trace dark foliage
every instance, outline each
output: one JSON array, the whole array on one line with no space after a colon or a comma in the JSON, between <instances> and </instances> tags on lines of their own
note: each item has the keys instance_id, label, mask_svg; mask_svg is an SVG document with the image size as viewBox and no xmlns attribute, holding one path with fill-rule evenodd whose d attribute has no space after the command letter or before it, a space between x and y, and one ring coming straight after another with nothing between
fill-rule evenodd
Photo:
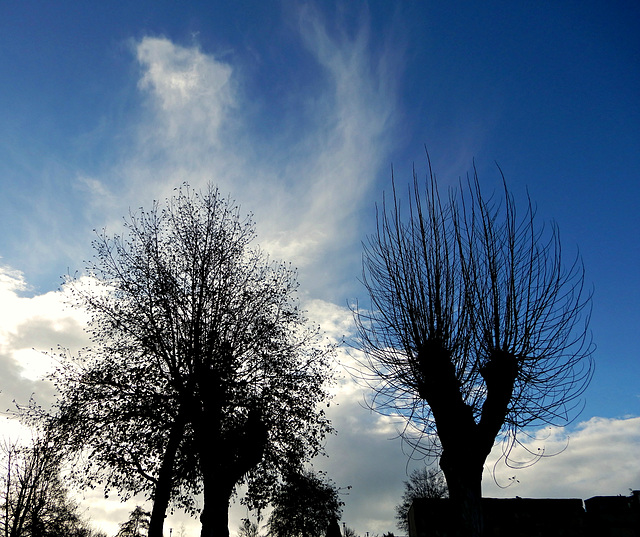
<instances>
[{"instance_id":1,"label":"dark foliage","mask_svg":"<svg viewBox=\"0 0 640 537\"><path fill-rule=\"evenodd\" d=\"M268 521L269 535L275 537L324 537L331 526L339 520L341 513L341 503L338 490L332 483L323 479L321 474L317 474L310 471L304 471L288 475L286 480L281 486L273 501L273 510Z\"/></svg>"},{"instance_id":2,"label":"dark foliage","mask_svg":"<svg viewBox=\"0 0 640 537\"><path fill-rule=\"evenodd\" d=\"M409 476L409 480L404 482L404 490L400 504L396 506L396 516L398 528L403 531L405 535L409 535L409 523L408 516L410 507L416 499L423 498L444 498L448 497L448 489L442 472L436 469L424 467L424 468L414 470Z\"/></svg>"},{"instance_id":3,"label":"dark foliage","mask_svg":"<svg viewBox=\"0 0 640 537\"><path fill-rule=\"evenodd\" d=\"M137 506L131 513L128 520L120 525L120 528L115 537L146 537L148 533L149 525L151 514L143 509L139 506Z\"/></svg>"},{"instance_id":4,"label":"dark foliage","mask_svg":"<svg viewBox=\"0 0 640 537\"><path fill-rule=\"evenodd\" d=\"M101 534L94 532L83 518L79 505L71 498L60 474L61 468L61 459L55 445L47 435L34 439L30 446L5 441L0 448L3 472L0 478L0 535L7 537L100 537Z\"/></svg>"},{"instance_id":5,"label":"dark foliage","mask_svg":"<svg viewBox=\"0 0 640 537\"><path fill-rule=\"evenodd\" d=\"M202 535L226 535L228 502L239 482L247 482L250 506L264 506L277 485L279 475L297 468L321 450L324 437L332 429L318 403L326 399L332 349L321 344L318 328L309 326L296 300L296 272L288 265L271 261L258 249L249 247L255 236L253 220L240 217L238 207L212 187L199 194L185 186L173 198L128 218L125 235L100 234L94 244L95 260L87 264L87 275L68 282L78 304L90 313L90 332L94 346L77 357L61 356L61 365L53 377L60 394L53 422L67 449L78 456L75 477L81 484L114 489L123 497L142 492L154 500L149 536L160 536L166 509L170 503L195 513L194 494L203 492Z\"/></svg>"},{"instance_id":6,"label":"dark foliage","mask_svg":"<svg viewBox=\"0 0 640 537\"><path fill-rule=\"evenodd\" d=\"M259 537L259 527L258 523L252 522L250 519L246 518L242 520L242 522L238 531L238 537Z\"/></svg>"}]
</instances>

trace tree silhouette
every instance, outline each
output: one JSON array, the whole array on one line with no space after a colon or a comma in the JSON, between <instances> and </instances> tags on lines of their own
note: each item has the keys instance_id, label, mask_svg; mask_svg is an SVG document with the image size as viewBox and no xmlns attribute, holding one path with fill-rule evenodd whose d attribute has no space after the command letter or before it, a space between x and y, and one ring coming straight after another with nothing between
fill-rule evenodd
<instances>
[{"instance_id":1,"label":"tree silhouette","mask_svg":"<svg viewBox=\"0 0 640 537\"><path fill-rule=\"evenodd\" d=\"M115 537L147 537L149 526L149 521L151 514L143 509L139 506L135 506L137 507L131 512L128 520L120 525L120 528Z\"/></svg>"},{"instance_id":2,"label":"tree silhouette","mask_svg":"<svg viewBox=\"0 0 640 537\"><path fill-rule=\"evenodd\" d=\"M162 207L156 202L148 213L142 209L127 220L125 235L100 234L94 243L95 257L87 266L87 275L68 281L77 303L91 314L89 325L94 346L73 358L62 353L61 365L53 376L60 393L53 422L68 449L78 455L75 477L86 485L113 488L124 497L144 491L154 501L148 536L159 537L169 502L195 513L194 494L203 491L202 537L228 535L228 505L237 483L247 482L249 504L263 506L276 487L280 473L295 470L322 449L323 438L332 429L318 403L327 399L332 348L321 344L318 328L308 324L296 301L296 273L288 264L272 262L258 249L249 247L256 233L251 218L240 218L238 207L212 187L199 194L184 186Z\"/></svg>"},{"instance_id":3,"label":"tree silhouette","mask_svg":"<svg viewBox=\"0 0 640 537\"><path fill-rule=\"evenodd\" d=\"M396 516L398 528L407 535L409 534L409 523L408 516L409 510L414 500L421 498L444 498L448 497L448 489L442 472L432 468L423 467L415 470L409 475L409 480L404 482L404 490L400 504L396 506Z\"/></svg>"},{"instance_id":4,"label":"tree silhouette","mask_svg":"<svg viewBox=\"0 0 640 537\"><path fill-rule=\"evenodd\" d=\"M273 510L267 523L269 534L274 537L324 537L327 532L340 517L342 504L339 499L338 489L331 483L323 480L321 475L308 471L303 471L288 475L273 501Z\"/></svg>"},{"instance_id":5,"label":"tree silhouette","mask_svg":"<svg viewBox=\"0 0 640 537\"><path fill-rule=\"evenodd\" d=\"M237 533L238 537L259 537L260 533L259 532L259 527L258 523L252 522L249 518L243 519L239 529Z\"/></svg>"},{"instance_id":6,"label":"tree silhouette","mask_svg":"<svg viewBox=\"0 0 640 537\"><path fill-rule=\"evenodd\" d=\"M45 433L35 437L29 445L5 440L0 447L0 453L3 471L0 475L0 534L6 537L98 537L103 534L94 532L82 517L78 504L71 498L61 476L61 457L50 437Z\"/></svg>"},{"instance_id":7,"label":"tree silhouette","mask_svg":"<svg viewBox=\"0 0 640 537\"><path fill-rule=\"evenodd\" d=\"M458 504L460 533L467 536L481 535L482 523L480 504L483 465L498 436L503 438L506 460L521 429L536 424L566 424L579 405L577 400L592 377L592 346L587 331L590 295L584 291L584 269L578 257L564 266L557 225L537 227L534 208L530 200L522 217L517 216L514 199L505 186L502 196L483 197L476 172L442 199L429 162L429 176L423 192L415 173L406 208L402 206L394 188L391 208L384 203L378 215L377 233L370 237L364 251L364 284L371 300L370 310L355 309L363 360L363 378L373 389L372 409L406 417L403 439L424 456L439 455L452 501Z\"/></svg>"}]
</instances>

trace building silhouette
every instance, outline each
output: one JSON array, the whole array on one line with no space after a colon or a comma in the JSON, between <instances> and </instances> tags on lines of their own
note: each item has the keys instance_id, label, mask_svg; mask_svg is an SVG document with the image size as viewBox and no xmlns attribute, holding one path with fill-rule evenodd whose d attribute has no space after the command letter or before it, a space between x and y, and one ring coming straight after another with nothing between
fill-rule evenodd
<instances>
[{"instance_id":1,"label":"building silhouette","mask_svg":"<svg viewBox=\"0 0 640 537\"><path fill-rule=\"evenodd\" d=\"M512 499L482 498L484 518L485 535L493 537L640 537L640 491L633 491L631 496L598 496L587 499L533 499L517 498ZM453 521L460 517L454 510L448 499L424 499L415 500L409 511L409 537L454 537L451 527Z\"/></svg>"}]
</instances>

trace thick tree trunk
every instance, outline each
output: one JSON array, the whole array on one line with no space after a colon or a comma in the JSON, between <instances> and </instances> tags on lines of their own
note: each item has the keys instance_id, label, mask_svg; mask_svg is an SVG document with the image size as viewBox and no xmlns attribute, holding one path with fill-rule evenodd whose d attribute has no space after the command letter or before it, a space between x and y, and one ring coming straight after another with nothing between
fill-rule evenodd
<instances>
[{"instance_id":1,"label":"thick tree trunk","mask_svg":"<svg viewBox=\"0 0 640 537\"><path fill-rule=\"evenodd\" d=\"M228 514L230 499L233 492L233 487L214 479L214 476L210 476L204 479L204 503L202 512L200 517L201 525L201 537L229 537Z\"/></svg>"},{"instance_id":2,"label":"thick tree trunk","mask_svg":"<svg viewBox=\"0 0 640 537\"><path fill-rule=\"evenodd\" d=\"M449 492L449 501L451 505L451 512L453 516L450 522L451 535L457 537L482 537L484 533L484 519L482 509L482 491L481 484L484 459L480 460L476 457L460 460L457 455L452 459L444 451L440 461L440 466L445 476Z\"/></svg>"},{"instance_id":3,"label":"thick tree trunk","mask_svg":"<svg viewBox=\"0 0 640 537\"><path fill-rule=\"evenodd\" d=\"M456 537L482 537L483 527L481 482L484 463L505 420L518 369L518 363L514 355L495 350L480 371L488 389L478 423L471 407L464 400L459 380L449 351L436 342L422 346L418 358L423 375L418 385L419 395L428 402L433 414L442 449L440 465L447 481L453 516L451 526Z\"/></svg>"},{"instance_id":4,"label":"thick tree trunk","mask_svg":"<svg viewBox=\"0 0 640 537\"><path fill-rule=\"evenodd\" d=\"M149 526L148 537L163 537L163 526L171 495L173 483L173 475L175 459L184 431L184 424L182 419L177 418L171 428L167 445L159 472L154 493L154 501Z\"/></svg>"},{"instance_id":5,"label":"thick tree trunk","mask_svg":"<svg viewBox=\"0 0 640 537\"><path fill-rule=\"evenodd\" d=\"M242 477L261 462L267 443L267 430L258 413L250 411L246 422L235 430L229 432L223 437L218 436L216 440L207 437L204 427L200 426L200 430L197 435L201 470L203 479L204 503L201 518L201 537L228 537L228 515L229 501L235 487ZM202 419L201 425L207 421Z\"/></svg>"}]
</instances>

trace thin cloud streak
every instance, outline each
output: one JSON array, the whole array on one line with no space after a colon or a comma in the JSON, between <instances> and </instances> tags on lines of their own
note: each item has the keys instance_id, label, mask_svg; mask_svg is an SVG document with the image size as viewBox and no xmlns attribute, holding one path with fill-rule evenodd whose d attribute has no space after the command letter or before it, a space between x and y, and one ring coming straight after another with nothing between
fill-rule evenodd
<instances>
[{"instance_id":1,"label":"thin cloud streak","mask_svg":"<svg viewBox=\"0 0 640 537\"><path fill-rule=\"evenodd\" d=\"M396 96L395 80L397 67L390 60L393 50L374 61L369 51L370 37L366 26L353 38L331 38L319 16L308 9L299 9L300 40L315 60L326 86L320 94L309 95L309 118L293 137L276 132L270 137L251 131L248 113L250 95L246 94L247 81L242 79L242 71L195 46L185 47L160 37L146 37L134 44L134 52L140 67L139 87L145 104L131 145L112 169L80 180L86 194L96 193L95 205L101 198L122 200L120 204L110 204L104 217L107 227L119 229L122 216L132 207L149 206L152 200L170 196L173 188L186 181L198 189L211 180L240 204L243 211L255 213L260 245L275 257L298 265L311 294L326 293L336 295L345 275L357 276L361 233L357 219L357 213L390 153ZM121 189L105 195L112 176L122 179Z\"/></svg>"}]
</instances>

